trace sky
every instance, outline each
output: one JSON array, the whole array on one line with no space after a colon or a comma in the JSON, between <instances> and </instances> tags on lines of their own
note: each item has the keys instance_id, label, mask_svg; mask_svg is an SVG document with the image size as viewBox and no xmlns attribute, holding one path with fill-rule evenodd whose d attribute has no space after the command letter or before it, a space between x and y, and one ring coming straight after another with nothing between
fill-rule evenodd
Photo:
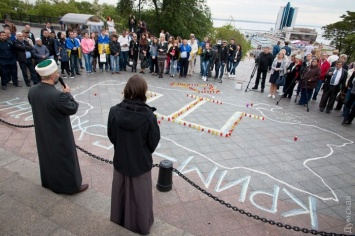
<instances>
[{"instance_id":1,"label":"sky","mask_svg":"<svg viewBox=\"0 0 355 236\"><path fill-rule=\"evenodd\" d=\"M281 6L285 6L289 2L291 3L291 7L298 7L298 13L296 21L296 25L303 25L324 26L341 20L340 16L346 13L347 10L355 11L355 0L287 0L207 0L207 3L210 7L213 18L220 18L227 19L231 17L236 20L246 20L268 22L276 22L277 16ZM225 24L225 22L218 23L216 20L215 24ZM221 25L214 25L217 26Z\"/></svg>"}]
</instances>

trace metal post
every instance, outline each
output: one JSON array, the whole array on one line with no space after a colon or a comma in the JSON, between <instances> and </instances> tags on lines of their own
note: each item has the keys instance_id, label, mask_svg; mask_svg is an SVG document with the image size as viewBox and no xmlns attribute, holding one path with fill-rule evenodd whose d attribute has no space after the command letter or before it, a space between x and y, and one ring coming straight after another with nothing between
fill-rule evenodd
<instances>
[{"instance_id":1,"label":"metal post","mask_svg":"<svg viewBox=\"0 0 355 236\"><path fill-rule=\"evenodd\" d=\"M139 0L139 20L141 20L141 0Z\"/></svg>"},{"instance_id":2,"label":"metal post","mask_svg":"<svg viewBox=\"0 0 355 236\"><path fill-rule=\"evenodd\" d=\"M156 187L160 192L167 192L171 190L172 188L172 175L173 163L170 161L168 160L164 160L160 162L160 165L158 179Z\"/></svg>"}]
</instances>

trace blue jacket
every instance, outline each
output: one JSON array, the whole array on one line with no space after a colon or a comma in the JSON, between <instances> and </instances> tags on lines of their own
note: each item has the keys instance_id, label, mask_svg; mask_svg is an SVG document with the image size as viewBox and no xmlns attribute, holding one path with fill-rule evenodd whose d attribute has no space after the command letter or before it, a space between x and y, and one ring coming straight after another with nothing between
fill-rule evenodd
<instances>
[{"instance_id":1,"label":"blue jacket","mask_svg":"<svg viewBox=\"0 0 355 236\"><path fill-rule=\"evenodd\" d=\"M0 64L3 65L7 65L16 63L15 51L14 50L13 44L11 41L7 40L4 41L0 40Z\"/></svg>"},{"instance_id":2,"label":"blue jacket","mask_svg":"<svg viewBox=\"0 0 355 236\"><path fill-rule=\"evenodd\" d=\"M66 40L66 45L67 49L71 50L75 47L79 48L80 46L80 44L77 39L73 38L72 41L70 37L69 36Z\"/></svg>"},{"instance_id":3,"label":"blue jacket","mask_svg":"<svg viewBox=\"0 0 355 236\"><path fill-rule=\"evenodd\" d=\"M273 48L273 56L275 57L280 51L281 50L279 45L275 45Z\"/></svg>"},{"instance_id":4,"label":"blue jacket","mask_svg":"<svg viewBox=\"0 0 355 236\"><path fill-rule=\"evenodd\" d=\"M105 35L103 36L100 34L98 38L98 44L109 44L110 41L109 36Z\"/></svg>"},{"instance_id":5,"label":"blue jacket","mask_svg":"<svg viewBox=\"0 0 355 236\"><path fill-rule=\"evenodd\" d=\"M186 51L187 55L187 59L188 58L190 57L190 53L192 49L191 50L191 46L187 44L188 45L183 46L185 45L181 44L180 49L180 55L184 52Z\"/></svg>"},{"instance_id":6,"label":"blue jacket","mask_svg":"<svg viewBox=\"0 0 355 236\"><path fill-rule=\"evenodd\" d=\"M60 61L65 62L69 61L69 56L66 45L66 40L62 41L58 41L59 45L58 48L60 58L61 57Z\"/></svg>"}]
</instances>

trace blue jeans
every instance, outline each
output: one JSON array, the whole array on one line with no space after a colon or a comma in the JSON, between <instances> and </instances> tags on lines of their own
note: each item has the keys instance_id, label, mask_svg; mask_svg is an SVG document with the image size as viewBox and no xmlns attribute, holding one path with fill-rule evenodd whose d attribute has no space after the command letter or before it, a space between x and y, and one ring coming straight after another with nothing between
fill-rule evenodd
<instances>
[{"instance_id":1,"label":"blue jeans","mask_svg":"<svg viewBox=\"0 0 355 236\"><path fill-rule=\"evenodd\" d=\"M177 71L177 60L171 60L170 63L170 74L175 76L175 75Z\"/></svg>"},{"instance_id":2,"label":"blue jeans","mask_svg":"<svg viewBox=\"0 0 355 236\"><path fill-rule=\"evenodd\" d=\"M120 57L120 64L119 68L121 68L121 70L126 70L126 67L128 63L128 51L121 51L120 55L119 59Z\"/></svg>"},{"instance_id":3,"label":"blue jeans","mask_svg":"<svg viewBox=\"0 0 355 236\"><path fill-rule=\"evenodd\" d=\"M89 52L88 54L83 53L84 61L85 59L85 64L86 72L92 72L92 57Z\"/></svg>"},{"instance_id":4,"label":"blue jeans","mask_svg":"<svg viewBox=\"0 0 355 236\"><path fill-rule=\"evenodd\" d=\"M78 55L74 55L72 54L70 55L70 59L71 71L72 75L75 75L76 72L78 74L79 73L78 64Z\"/></svg>"},{"instance_id":5,"label":"blue jeans","mask_svg":"<svg viewBox=\"0 0 355 236\"><path fill-rule=\"evenodd\" d=\"M229 57L228 59L227 70L228 72L232 72L231 71L233 67L234 59L233 57Z\"/></svg>"},{"instance_id":6,"label":"blue jeans","mask_svg":"<svg viewBox=\"0 0 355 236\"><path fill-rule=\"evenodd\" d=\"M111 71L114 72L118 72L120 67L119 64L120 57L118 56L110 55Z\"/></svg>"},{"instance_id":7,"label":"blue jeans","mask_svg":"<svg viewBox=\"0 0 355 236\"><path fill-rule=\"evenodd\" d=\"M231 75L235 75L235 72L236 68L239 64L239 62L234 62L233 60L232 67L232 68L230 72Z\"/></svg>"},{"instance_id":8,"label":"blue jeans","mask_svg":"<svg viewBox=\"0 0 355 236\"><path fill-rule=\"evenodd\" d=\"M217 72L216 70L216 78L219 77L221 79L222 78L224 73L225 63L221 63L220 67L219 67Z\"/></svg>"},{"instance_id":9,"label":"blue jeans","mask_svg":"<svg viewBox=\"0 0 355 236\"><path fill-rule=\"evenodd\" d=\"M202 76L207 76L207 74L209 66L210 61L208 60L206 61L202 61Z\"/></svg>"},{"instance_id":10,"label":"blue jeans","mask_svg":"<svg viewBox=\"0 0 355 236\"><path fill-rule=\"evenodd\" d=\"M322 80L318 80L317 85L314 92L312 99L315 100L317 99L317 96L322 85L324 81Z\"/></svg>"}]
</instances>

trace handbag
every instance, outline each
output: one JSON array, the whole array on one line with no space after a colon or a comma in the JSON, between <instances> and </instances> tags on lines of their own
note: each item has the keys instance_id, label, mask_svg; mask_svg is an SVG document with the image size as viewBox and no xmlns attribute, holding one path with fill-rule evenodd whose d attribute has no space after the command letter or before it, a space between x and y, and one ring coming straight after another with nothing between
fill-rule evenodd
<instances>
[{"instance_id":1,"label":"handbag","mask_svg":"<svg viewBox=\"0 0 355 236\"><path fill-rule=\"evenodd\" d=\"M94 51L93 50L91 53L90 51L90 54L93 58L95 55Z\"/></svg>"},{"instance_id":2,"label":"handbag","mask_svg":"<svg viewBox=\"0 0 355 236\"><path fill-rule=\"evenodd\" d=\"M104 54L100 54L100 63L106 63L106 53L102 53Z\"/></svg>"},{"instance_id":3,"label":"handbag","mask_svg":"<svg viewBox=\"0 0 355 236\"><path fill-rule=\"evenodd\" d=\"M199 47L198 50L197 55L201 55L203 51L202 47Z\"/></svg>"},{"instance_id":4,"label":"handbag","mask_svg":"<svg viewBox=\"0 0 355 236\"><path fill-rule=\"evenodd\" d=\"M141 68L148 68L149 67L147 58L145 56L141 62Z\"/></svg>"},{"instance_id":5,"label":"handbag","mask_svg":"<svg viewBox=\"0 0 355 236\"><path fill-rule=\"evenodd\" d=\"M278 86L284 86L285 82L285 76L279 76L278 79L277 79L275 84Z\"/></svg>"}]
</instances>

